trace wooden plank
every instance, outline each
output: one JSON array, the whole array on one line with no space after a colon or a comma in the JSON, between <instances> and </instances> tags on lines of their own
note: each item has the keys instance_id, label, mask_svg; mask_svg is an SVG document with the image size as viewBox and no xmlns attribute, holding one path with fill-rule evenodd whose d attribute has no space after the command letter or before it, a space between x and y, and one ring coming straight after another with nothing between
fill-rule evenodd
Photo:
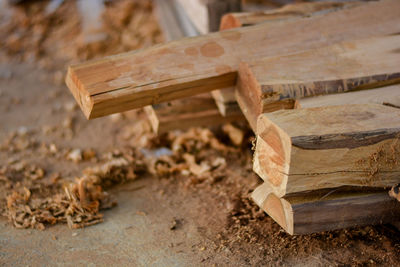
<instances>
[{"instance_id":1,"label":"wooden plank","mask_svg":"<svg viewBox=\"0 0 400 267\"><path fill-rule=\"evenodd\" d=\"M358 2L337 2L334 1L330 2L309 2L288 4L282 7L264 11L231 13L224 15L221 20L220 30L225 30L240 27L251 26L256 24L265 23L278 22L296 19L300 17L307 17L332 11L346 7L350 7L359 4Z\"/></svg>"},{"instance_id":2,"label":"wooden plank","mask_svg":"<svg viewBox=\"0 0 400 267\"><path fill-rule=\"evenodd\" d=\"M264 183L255 189L252 195L252 199L287 232L292 235L296 234L307 234L344 228L395 222L400 219L400 203L394 199L390 198L387 191L379 190L372 188L360 188L362 189L346 188L321 190L310 192L304 192L281 198L277 197L268 185Z\"/></svg>"},{"instance_id":3,"label":"wooden plank","mask_svg":"<svg viewBox=\"0 0 400 267\"><path fill-rule=\"evenodd\" d=\"M376 37L340 43L330 46L278 57L271 57L251 63L241 63L239 69L239 76L237 88L237 100L254 130L256 119L261 113L270 112L282 108L294 108L296 99L318 95L338 93L363 89L367 89L400 82L400 34Z\"/></svg>"},{"instance_id":4,"label":"wooden plank","mask_svg":"<svg viewBox=\"0 0 400 267\"><path fill-rule=\"evenodd\" d=\"M203 126L206 127L215 126L230 122L243 121L243 114L239 111L235 114L225 117L220 114L213 99L209 93L204 94L191 97L145 107L144 110L146 111L154 132L160 134L173 130L185 130L194 127L199 127Z\"/></svg>"},{"instance_id":5,"label":"wooden plank","mask_svg":"<svg viewBox=\"0 0 400 267\"><path fill-rule=\"evenodd\" d=\"M307 3L298 3L286 5L280 8L276 8L271 10L259 12L249 12L231 13L224 16L221 21L220 30L225 30L245 26L250 26L262 23L281 23L285 21L297 19L308 16L325 14L326 13L336 11L341 8L355 6L359 2L309 2ZM211 91L213 96L222 115L225 115L232 111L236 112L239 107L236 101L235 96L234 88L226 88L224 89Z\"/></svg>"},{"instance_id":6,"label":"wooden plank","mask_svg":"<svg viewBox=\"0 0 400 267\"><path fill-rule=\"evenodd\" d=\"M400 84L395 84L397 85L393 85L367 90L355 91L339 94L324 95L299 99L298 104L298 108L307 108L329 106L341 105L350 104L366 104L370 103L381 104L400 108Z\"/></svg>"},{"instance_id":7,"label":"wooden plank","mask_svg":"<svg viewBox=\"0 0 400 267\"><path fill-rule=\"evenodd\" d=\"M66 79L67 84L88 119L94 118L152 104L159 103L202 93L235 85L239 62L244 60L249 61L275 55L291 53L352 39L357 39L374 35L379 35L400 32L400 2L396 0L384 0L377 2L371 2L358 6L337 11L321 16L315 16L273 25L263 24L224 31L207 35L179 40L139 51L130 52L80 64L69 67Z\"/></svg>"},{"instance_id":8,"label":"wooden plank","mask_svg":"<svg viewBox=\"0 0 400 267\"><path fill-rule=\"evenodd\" d=\"M282 110L260 115L257 124L257 138L253 169L266 183L270 185L276 195L281 197L291 193L327 188L335 188L346 185L350 186L389 187L400 182L400 144L399 140L400 132L400 109L376 104L364 104L360 105L346 105L290 110Z\"/></svg>"},{"instance_id":9,"label":"wooden plank","mask_svg":"<svg viewBox=\"0 0 400 267\"><path fill-rule=\"evenodd\" d=\"M285 103L288 105L284 106L285 102L281 103L281 107L275 105L271 107L271 112L275 111L275 107L280 109L303 108L330 106L350 104L365 104L372 103L386 105L400 108L400 84L391 85L374 89L355 91L347 92L338 94L322 95L319 96L302 98L295 101L291 104L290 101ZM241 102L242 111L254 132L256 132L256 123L259 114L251 113L252 109L248 109L245 102ZM239 95L237 100L241 100Z\"/></svg>"}]
</instances>

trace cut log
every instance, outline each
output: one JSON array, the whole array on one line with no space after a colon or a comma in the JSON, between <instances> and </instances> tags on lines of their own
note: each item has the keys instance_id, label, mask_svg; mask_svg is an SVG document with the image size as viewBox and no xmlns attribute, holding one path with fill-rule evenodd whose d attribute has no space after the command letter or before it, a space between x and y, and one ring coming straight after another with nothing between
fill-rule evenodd
<instances>
[{"instance_id":1,"label":"cut log","mask_svg":"<svg viewBox=\"0 0 400 267\"><path fill-rule=\"evenodd\" d=\"M321 14L345 7L350 7L361 3L355 2L337 2L333 1L331 2L310 2L289 4L279 8L258 12L248 12L230 13L223 16L221 20L220 30L225 30L240 27L250 26L261 23L280 22L299 18L300 17L307 17L318 14Z\"/></svg>"},{"instance_id":2,"label":"cut log","mask_svg":"<svg viewBox=\"0 0 400 267\"><path fill-rule=\"evenodd\" d=\"M270 185L276 196L281 197L290 193L327 188L336 188L342 186L362 186L386 188L400 182L400 109L376 104L366 104L362 105L348 105L277 111L259 116L257 123L257 138L253 169L266 183Z\"/></svg>"},{"instance_id":3,"label":"cut log","mask_svg":"<svg viewBox=\"0 0 400 267\"><path fill-rule=\"evenodd\" d=\"M237 87L237 100L253 129L256 127L254 123L259 114L283 108L293 108L297 99L318 95L338 93L356 90L373 88L400 82L400 34L370 38L341 43L329 46L284 56L268 58L251 63L241 63L239 69L239 79Z\"/></svg>"},{"instance_id":4,"label":"cut log","mask_svg":"<svg viewBox=\"0 0 400 267\"><path fill-rule=\"evenodd\" d=\"M69 67L66 79L67 84L88 119L94 118L152 104L159 103L202 93L235 85L239 62L244 60L249 61L270 56L289 53L318 47L351 39L357 39L374 35L390 34L400 32L400 1L394 0L384 0L377 2L371 2L358 6L329 13L323 16L315 16L285 23L272 25L264 24L224 31L197 37L187 38L135 52L130 52L80 64Z\"/></svg>"},{"instance_id":5,"label":"cut log","mask_svg":"<svg viewBox=\"0 0 400 267\"><path fill-rule=\"evenodd\" d=\"M239 111L235 114L228 116L222 116L217 108L214 100L210 94L206 93L201 95L186 98L164 103L148 106L144 108L148 116L154 132L160 134L173 130L186 130L192 127L205 127L216 126L224 123L242 121L244 120L242 113Z\"/></svg>"},{"instance_id":6,"label":"cut log","mask_svg":"<svg viewBox=\"0 0 400 267\"><path fill-rule=\"evenodd\" d=\"M264 183L257 188L252 194L252 198L262 210L263 210L279 224L285 231L292 235L297 234L307 234L344 228L395 222L400 219L400 203L394 199L390 198L387 191L372 189L360 189L348 188L320 190L311 192L305 192L281 198L277 197L272 191L268 185Z\"/></svg>"}]
</instances>

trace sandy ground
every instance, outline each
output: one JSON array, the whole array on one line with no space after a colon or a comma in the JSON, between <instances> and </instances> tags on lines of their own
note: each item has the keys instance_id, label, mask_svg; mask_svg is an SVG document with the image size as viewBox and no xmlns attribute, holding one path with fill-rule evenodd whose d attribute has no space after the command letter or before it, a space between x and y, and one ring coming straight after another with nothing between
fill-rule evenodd
<instances>
[{"instance_id":1,"label":"sandy ground","mask_svg":"<svg viewBox=\"0 0 400 267\"><path fill-rule=\"evenodd\" d=\"M155 150L160 147L173 148L173 142L166 137L154 137L143 130L143 113L139 111L88 121L83 116L63 82L63 77L68 60L75 61L150 45L159 38L152 19L134 12L134 17L142 16L141 20L131 18L123 27L128 28L131 23L144 23L153 37L146 39L143 33L133 32L137 42L113 33L122 32L109 27L106 32L108 37L94 44L70 43L79 35L66 29L74 29L80 25L72 19L66 22L61 15L57 16L60 20L56 25L71 24L67 27L46 28L46 37L32 45L32 29L42 33L41 27L47 23L46 17L39 19L27 18L12 12L8 15L15 18L12 28L4 13L0 22L1 51L0 60L0 170L22 162L27 166L34 165L44 170L44 175L33 182L22 179L9 175L0 180L0 209L3 215L0 219L0 263L5 266L80 265L184 266L397 266L400 253L400 236L398 230L389 225L362 227L302 236L289 236L248 198L252 190L261 182L251 170L251 144L246 140L242 147L234 147L223 133L217 129L215 133L218 143L228 148L219 149L203 143L190 135L183 146L188 146L187 152L206 164L215 159L222 159L227 164L198 176L187 166L180 171L165 175L147 170L137 174L131 181L113 184L104 189L119 203L116 207L104 211L104 222L81 229L70 229L62 222L52 225L45 224L44 231L33 228L16 229L8 218L6 198L14 191L27 187L38 196L52 197L53 191L43 190L55 175L60 178L56 192L67 182L73 182L75 177L81 177L85 168L100 165L107 161L106 155L129 149L137 150L151 139L153 144L148 148ZM72 160L67 156L75 149L93 149L97 156L90 160ZM110 48L104 45L112 37L124 39L125 47ZM41 14L40 3L28 7L32 14ZM203 152L189 150L197 144L204 148ZM70 0L67 5L61 6L61 11L72 9ZM122 10L126 1L118 1L122 6L114 6L115 10ZM27 19L30 26L26 30L20 24ZM59 57L53 47L57 47L63 51ZM175 133L175 140L188 133ZM179 152L175 163L181 160ZM67 36L62 32L70 32L72 36Z\"/></svg>"}]
</instances>

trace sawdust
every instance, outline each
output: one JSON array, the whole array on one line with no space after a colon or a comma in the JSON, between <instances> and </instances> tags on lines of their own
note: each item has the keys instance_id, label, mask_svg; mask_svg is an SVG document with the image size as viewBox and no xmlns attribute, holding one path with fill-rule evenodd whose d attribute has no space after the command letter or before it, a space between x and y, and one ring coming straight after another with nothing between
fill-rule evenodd
<instances>
[{"instance_id":1,"label":"sawdust","mask_svg":"<svg viewBox=\"0 0 400 267\"><path fill-rule=\"evenodd\" d=\"M389 143L385 143L379 146L377 150L369 155L366 159L362 159L357 161L357 165L364 169L364 174L367 179L365 181L365 185L369 185L373 181L379 179L383 171L392 170L399 166L400 160L400 146L399 137L396 137L393 141Z\"/></svg>"},{"instance_id":2,"label":"sawdust","mask_svg":"<svg viewBox=\"0 0 400 267\"><path fill-rule=\"evenodd\" d=\"M103 216L99 210L114 207L116 202L104 189L114 185L123 183L136 179L138 173L144 172L139 159L133 153L113 153L108 156L108 160L101 165L85 169L81 177L77 178L72 182L66 179L62 179L56 174L45 179L43 169L37 166L20 162L9 165L2 166L0 172L3 190L7 191L6 201L1 208L3 213L16 228L34 228L44 230L46 225L52 225L58 223L67 223L70 228L75 229L103 222Z\"/></svg>"},{"instance_id":3,"label":"sawdust","mask_svg":"<svg viewBox=\"0 0 400 267\"><path fill-rule=\"evenodd\" d=\"M39 66L48 69L52 69L56 63L62 62L69 63L119 53L149 46L162 41L162 36L156 20L152 12L153 6L151 1L131 1L125 0L107 1L99 19L100 26L94 29L85 26L84 21L88 14L81 14L75 0L64 1L54 12L49 13L45 11L48 3L47 1L27 1L22 5L14 6L12 10L12 19L0 25L0 46L10 56L21 61L37 61ZM63 81L62 76L59 72L55 74L55 80ZM92 36L97 38L88 38Z\"/></svg>"}]
</instances>

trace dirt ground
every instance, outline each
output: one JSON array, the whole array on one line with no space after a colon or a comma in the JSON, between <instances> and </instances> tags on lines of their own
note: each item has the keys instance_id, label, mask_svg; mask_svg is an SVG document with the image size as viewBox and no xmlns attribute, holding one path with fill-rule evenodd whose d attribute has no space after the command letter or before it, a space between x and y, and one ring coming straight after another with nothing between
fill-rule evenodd
<instances>
[{"instance_id":1,"label":"dirt ground","mask_svg":"<svg viewBox=\"0 0 400 267\"><path fill-rule=\"evenodd\" d=\"M400 253L400 233L391 225L368 226L301 236L289 236L249 199L249 195L261 181L251 170L251 142L253 137L246 128L240 128L246 138L241 146L235 146L222 129L192 129L186 132L172 132L162 136L152 135L144 113L140 110L88 121L78 108L63 81L67 65L71 63L149 46L162 41L162 36L152 12L151 1L106 1L105 8L100 13L101 25L83 20L85 8L96 14L94 6L83 7L69 0L49 12L48 1L34 1L30 4L13 8L6 7L5 0L0 0L0 209L0 264L5 265L61 265L206 266L397 266Z\"/></svg>"}]
</instances>

